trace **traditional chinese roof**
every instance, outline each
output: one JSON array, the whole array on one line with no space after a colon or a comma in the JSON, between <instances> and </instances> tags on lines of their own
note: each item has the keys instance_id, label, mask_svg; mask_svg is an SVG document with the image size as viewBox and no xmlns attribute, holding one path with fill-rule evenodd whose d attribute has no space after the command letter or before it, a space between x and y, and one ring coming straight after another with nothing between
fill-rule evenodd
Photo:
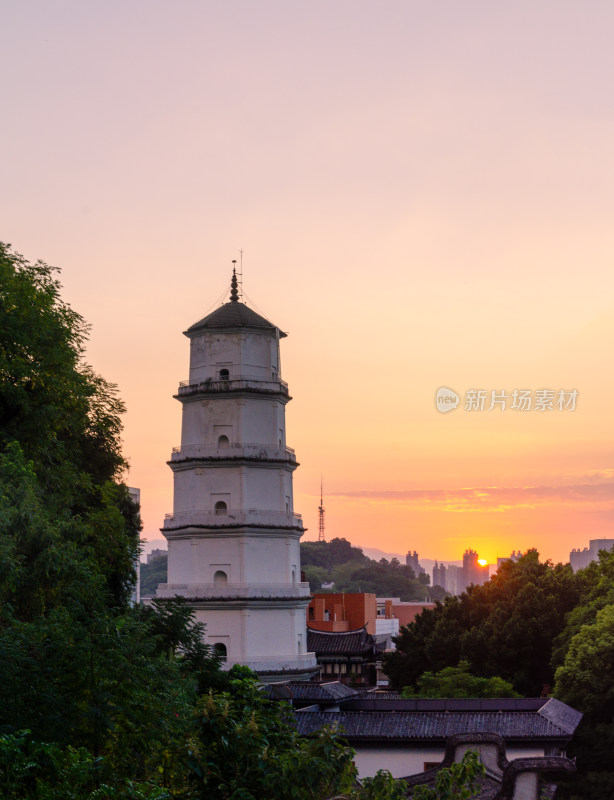
<instances>
[{"instance_id":1,"label":"traditional chinese roof","mask_svg":"<svg viewBox=\"0 0 614 800\"><path fill-rule=\"evenodd\" d=\"M343 632L333 632L312 630L308 626L307 633L307 647L309 652L315 652L316 656L337 655L361 655L371 653L376 645L374 637L368 634L365 627L356 630Z\"/></svg>"},{"instance_id":2,"label":"traditional chinese roof","mask_svg":"<svg viewBox=\"0 0 614 800\"><path fill-rule=\"evenodd\" d=\"M292 682L271 686L271 695L278 699L299 700L303 702L318 703L338 703L338 701L360 696L359 692L337 681L325 682L327 683L303 682Z\"/></svg>"},{"instance_id":3,"label":"traditional chinese roof","mask_svg":"<svg viewBox=\"0 0 614 800\"><path fill-rule=\"evenodd\" d=\"M270 332L276 336L278 328L268 320L238 300L237 279L233 270L231 297L229 301L191 326L184 332L189 338L200 331L238 329L253 329ZM279 337L286 337L285 333L279 331Z\"/></svg>"},{"instance_id":4,"label":"traditional chinese roof","mask_svg":"<svg viewBox=\"0 0 614 800\"><path fill-rule=\"evenodd\" d=\"M348 712L318 712L296 711L296 719L299 733L304 736L314 733L325 724L335 724L352 743L362 740L443 740L460 733L496 733L506 739L526 740L530 739L569 740L570 733L539 715L529 712Z\"/></svg>"}]
</instances>

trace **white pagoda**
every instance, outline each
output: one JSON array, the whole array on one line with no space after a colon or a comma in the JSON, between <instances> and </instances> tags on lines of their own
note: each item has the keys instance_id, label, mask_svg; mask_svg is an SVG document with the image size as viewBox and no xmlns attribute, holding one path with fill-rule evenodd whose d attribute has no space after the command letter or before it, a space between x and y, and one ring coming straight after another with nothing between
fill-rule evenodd
<instances>
[{"instance_id":1,"label":"white pagoda","mask_svg":"<svg viewBox=\"0 0 614 800\"><path fill-rule=\"evenodd\" d=\"M186 597L198 620L206 623L206 638L228 665L243 664L257 671L262 680L305 679L317 670L315 654L306 652L306 611L310 598L309 583L301 582L300 539L304 530L301 517L293 509L292 473L298 465L294 451L286 446L285 405L291 399L280 371L279 340L287 335L240 301L236 275L233 269L230 301L184 331L190 342L190 372L175 396L182 404L182 446L173 449L170 465L174 476L174 512L166 517L162 531L168 542L168 583L159 585L157 598Z\"/></svg>"}]
</instances>

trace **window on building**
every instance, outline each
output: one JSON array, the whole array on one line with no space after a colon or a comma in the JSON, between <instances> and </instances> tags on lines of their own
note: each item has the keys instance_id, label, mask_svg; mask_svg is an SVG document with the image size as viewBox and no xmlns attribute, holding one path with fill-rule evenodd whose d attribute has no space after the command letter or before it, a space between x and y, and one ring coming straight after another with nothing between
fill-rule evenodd
<instances>
[{"instance_id":1,"label":"window on building","mask_svg":"<svg viewBox=\"0 0 614 800\"><path fill-rule=\"evenodd\" d=\"M225 644L220 642L216 642L213 646L214 653L224 662L227 660L227 648Z\"/></svg>"},{"instance_id":2,"label":"window on building","mask_svg":"<svg viewBox=\"0 0 614 800\"><path fill-rule=\"evenodd\" d=\"M218 439L218 446L223 447L223 446L227 446L229 444L229 440L228 436L224 435L220 435Z\"/></svg>"},{"instance_id":3,"label":"window on building","mask_svg":"<svg viewBox=\"0 0 614 800\"><path fill-rule=\"evenodd\" d=\"M222 380L228 380L229 378L229 370L225 368L219 370L219 379Z\"/></svg>"},{"instance_id":4,"label":"window on building","mask_svg":"<svg viewBox=\"0 0 614 800\"><path fill-rule=\"evenodd\" d=\"M221 570L217 570L214 575L214 585L222 585L228 583L228 578L227 573Z\"/></svg>"},{"instance_id":5,"label":"window on building","mask_svg":"<svg viewBox=\"0 0 614 800\"><path fill-rule=\"evenodd\" d=\"M308 616L309 620L313 621L315 618L315 611L313 607L309 607L308 612Z\"/></svg>"},{"instance_id":6,"label":"window on building","mask_svg":"<svg viewBox=\"0 0 614 800\"><path fill-rule=\"evenodd\" d=\"M223 515L227 513L227 504L223 501L217 501L214 506L215 514L219 515Z\"/></svg>"}]
</instances>

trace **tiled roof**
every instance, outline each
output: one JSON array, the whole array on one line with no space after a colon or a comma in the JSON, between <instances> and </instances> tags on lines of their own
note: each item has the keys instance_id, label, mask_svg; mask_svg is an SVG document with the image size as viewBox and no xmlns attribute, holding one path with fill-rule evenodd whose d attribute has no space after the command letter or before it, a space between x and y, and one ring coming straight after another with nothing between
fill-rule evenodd
<instances>
[{"instance_id":1,"label":"tiled roof","mask_svg":"<svg viewBox=\"0 0 614 800\"><path fill-rule=\"evenodd\" d=\"M392 711L376 712L325 712L297 711L295 715L299 733L304 736L313 733L324 725L334 724L339 726L345 736L354 741L371 739L410 740L446 739L455 734L464 733L495 733L507 739L569 739L570 733L537 713L529 712L399 712Z\"/></svg>"},{"instance_id":2,"label":"tiled roof","mask_svg":"<svg viewBox=\"0 0 614 800\"><path fill-rule=\"evenodd\" d=\"M542 707L538 713L543 717L547 719L560 728L571 734L575 731L582 717L582 713L554 698L550 698Z\"/></svg>"},{"instance_id":3,"label":"tiled roof","mask_svg":"<svg viewBox=\"0 0 614 800\"><path fill-rule=\"evenodd\" d=\"M310 630L308 626L307 633L307 647L309 652L314 652L318 655L339 654L364 654L372 651L375 643L373 637L366 632L366 627L357 630L344 632L330 632Z\"/></svg>"},{"instance_id":4,"label":"tiled roof","mask_svg":"<svg viewBox=\"0 0 614 800\"><path fill-rule=\"evenodd\" d=\"M325 683L293 683L285 684L291 698L299 700L310 700L314 703L318 702L335 701L355 697L358 693L350 687L337 681Z\"/></svg>"},{"instance_id":5,"label":"tiled roof","mask_svg":"<svg viewBox=\"0 0 614 800\"><path fill-rule=\"evenodd\" d=\"M241 302L232 301L223 305L196 323L189 327L185 333L189 336L200 330L231 328L248 328L266 330L273 332L277 329L272 323ZM280 330L280 336L286 336Z\"/></svg>"}]
</instances>

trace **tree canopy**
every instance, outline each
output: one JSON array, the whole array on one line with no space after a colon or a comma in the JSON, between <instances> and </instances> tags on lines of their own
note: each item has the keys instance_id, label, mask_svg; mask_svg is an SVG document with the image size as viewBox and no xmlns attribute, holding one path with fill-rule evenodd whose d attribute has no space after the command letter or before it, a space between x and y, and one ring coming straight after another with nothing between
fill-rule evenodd
<instances>
[{"instance_id":1,"label":"tree canopy","mask_svg":"<svg viewBox=\"0 0 614 800\"><path fill-rule=\"evenodd\" d=\"M488 698L515 697L521 696L513 688L509 682L495 676L487 678L477 677L471 674L469 662L461 661L457 667L447 667L436 673L426 671L417 679L417 688L405 687L402 692L402 697L435 698L473 698L484 697Z\"/></svg>"},{"instance_id":2,"label":"tree canopy","mask_svg":"<svg viewBox=\"0 0 614 800\"><path fill-rule=\"evenodd\" d=\"M578 604L567 616L566 625L555 641L552 663L556 670L555 695L585 714L568 749L569 756L577 758L578 774L560 787L557 797L575 800L609 800L614 794L614 770L612 766L612 754L614 747L614 552L601 552L599 560L576 573L581 595Z\"/></svg>"}]
</instances>

